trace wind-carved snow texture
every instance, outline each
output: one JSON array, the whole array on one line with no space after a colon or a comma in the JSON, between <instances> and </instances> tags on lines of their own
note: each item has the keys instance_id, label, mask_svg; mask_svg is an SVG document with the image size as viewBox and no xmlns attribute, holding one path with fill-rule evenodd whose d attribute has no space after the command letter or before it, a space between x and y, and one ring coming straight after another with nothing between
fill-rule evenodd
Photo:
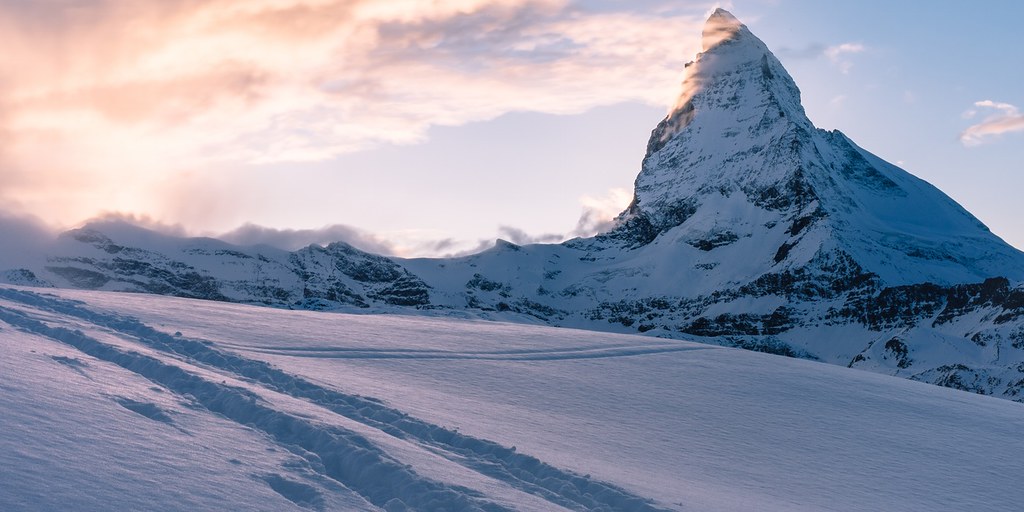
<instances>
[{"instance_id":1,"label":"wind-carved snow texture","mask_svg":"<svg viewBox=\"0 0 1024 512\"><path fill-rule=\"evenodd\" d=\"M398 259L369 254L340 243L288 252L266 247L238 247L212 239L181 239L114 222L99 222L65 233L45 263L0 272L0 281L22 285L141 292L297 309L417 313L481 318L688 339L823 361L1024 401L1024 255L991 233L983 224L936 188L861 148L842 133L817 129L802 110L799 88L767 46L729 13L719 8L709 19L703 33L703 51L687 67L680 97L671 113L653 130L636 182L633 200L609 232L560 244L520 246L499 240L494 248L471 256L448 259Z\"/></svg>"},{"instance_id":2,"label":"wind-carved snow texture","mask_svg":"<svg viewBox=\"0 0 1024 512\"><path fill-rule=\"evenodd\" d=\"M395 437L421 444L461 465L568 509L650 511L664 510L618 487L553 467L536 458L487 440L475 438L413 417L374 400L329 389L277 369L268 364L213 348L209 343L163 333L136 320L92 311L75 302L12 289L0 289L0 297L40 310L75 318L132 338L150 348L251 381L273 391L311 403ZM197 402L210 411L260 431L286 446L296 446L312 455L324 474L362 495L367 501L388 510L467 510L500 511L508 508L483 498L471 489L448 485L422 477L375 446L371 441L352 431L336 426L327 426L275 409L252 392L209 380L167 361L107 344L76 330L51 326L22 311L0 306L0 321L69 345L88 355L120 366ZM159 422L172 423L172 419L155 405L122 398L117 402L127 409ZM296 488L275 479L271 482L291 493ZM624 355L645 352L628 349Z\"/></svg>"}]
</instances>

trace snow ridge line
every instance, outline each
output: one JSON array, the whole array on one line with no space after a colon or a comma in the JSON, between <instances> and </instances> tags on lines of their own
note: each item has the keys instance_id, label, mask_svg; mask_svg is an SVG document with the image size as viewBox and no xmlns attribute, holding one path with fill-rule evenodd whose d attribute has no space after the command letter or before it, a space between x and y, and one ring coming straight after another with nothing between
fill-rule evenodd
<instances>
[{"instance_id":1,"label":"snow ridge line","mask_svg":"<svg viewBox=\"0 0 1024 512\"><path fill-rule=\"evenodd\" d=\"M481 498L477 492L467 488L452 486L423 477L388 455L361 435L340 427L323 425L261 404L257 396L243 389L210 381L181 368L133 351L125 351L101 342L76 330L49 326L19 311L0 306L0 320L13 326L73 347L88 355L110 362L164 386L178 394L189 396L210 411L240 424L259 430L281 444L300 447L318 458L311 467L361 495L371 503L387 510L462 510L488 512L503 512L510 509Z\"/></svg>"},{"instance_id":2,"label":"snow ridge line","mask_svg":"<svg viewBox=\"0 0 1024 512\"><path fill-rule=\"evenodd\" d=\"M265 388L316 404L342 416L367 425L399 438L431 446L453 455L448 459L568 509L640 512L665 512L647 499L634 495L619 487L554 467L532 456L519 453L492 441L476 438L415 418L372 399L323 387L302 378L289 374L266 363L215 349L207 342L175 336L159 331L135 319L100 313L83 307L81 302L46 296L31 292L0 288L0 297L74 317L126 334L155 349L179 355L262 384Z\"/></svg>"},{"instance_id":3,"label":"snow ridge line","mask_svg":"<svg viewBox=\"0 0 1024 512\"><path fill-rule=\"evenodd\" d=\"M507 352L462 352L395 349L397 350L351 349L341 349L302 347L293 349L278 347L236 348L250 352L297 357L309 357L323 359L423 359L446 360L523 361L539 361L596 359L622 357L710 349L714 347L693 347L680 344L674 346L667 343L656 345L638 345L627 347L604 347L596 348Z\"/></svg>"}]
</instances>

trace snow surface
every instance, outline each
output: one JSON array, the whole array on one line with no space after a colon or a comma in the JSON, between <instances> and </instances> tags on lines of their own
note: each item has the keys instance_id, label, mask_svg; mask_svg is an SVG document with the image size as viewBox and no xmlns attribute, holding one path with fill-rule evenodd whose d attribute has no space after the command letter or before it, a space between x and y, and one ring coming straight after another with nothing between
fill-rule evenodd
<instances>
[{"instance_id":1,"label":"snow surface","mask_svg":"<svg viewBox=\"0 0 1024 512\"><path fill-rule=\"evenodd\" d=\"M687 342L517 324L391 315L354 315L285 310L157 296L62 290L52 293L6 286L0 293L0 510L289 510L1013 510L1024 498L1017 473L1024 456L1024 406L1017 403L820 363Z\"/></svg>"}]
</instances>

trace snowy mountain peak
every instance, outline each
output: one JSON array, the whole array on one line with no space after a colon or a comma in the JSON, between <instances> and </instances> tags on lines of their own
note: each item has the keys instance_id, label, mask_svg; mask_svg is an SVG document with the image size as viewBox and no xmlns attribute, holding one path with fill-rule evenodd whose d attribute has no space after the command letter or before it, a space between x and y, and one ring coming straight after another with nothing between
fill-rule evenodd
<instances>
[{"instance_id":1,"label":"snowy mountain peak","mask_svg":"<svg viewBox=\"0 0 1024 512\"><path fill-rule=\"evenodd\" d=\"M635 242L648 243L657 235L682 223L693 214L705 191L716 190L729 197L737 188L749 193L774 187L776 197L792 187L797 165L774 165L769 168L756 160L786 152L783 139L795 137L795 133L815 130L801 106L799 89L783 66L762 41L728 11L718 9L709 18L703 30L703 50L686 68L680 94L671 111L652 132L642 170L636 179L634 201L620 217L620 227L613 236L622 236Z\"/></svg>"},{"instance_id":2,"label":"snowy mountain peak","mask_svg":"<svg viewBox=\"0 0 1024 512\"><path fill-rule=\"evenodd\" d=\"M681 92L669 115L654 131L648 149L648 154L660 148L681 131L701 112L715 110L746 110L745 114L753 114L750 109L757 108L763 111L768 108L783 110L793 118L809 126L801 106L799 90L782 65L762 41L728 11L717 9L708 19L702 34L703 51L687 66ZM743 119L730 119L732 125ZM722 94L727 89L730 94Z\"/></svg>"},{"instance_id":3,"label":"snowy mountain peak","mask_svg":"<svg viewBox=\"0 0 1024 512\"><path fill-rule=\"evenodd\" d=\"M706 22L702 34L702 47L703 51L707 51L719 44L724 40L735 39L745 35L750 35L749 30L736 18L729 12L718 7L710 16Z\"/></svg>"},{"instance_id":4,"label":"snowy mountain peak","mask_svg":"<svg viewBox=\"0 0 1024 512\"><path fill-rule=\"evenodd\" d=\"M915 282L956 283L1000 275L1015 279L1024 278L1024 255L990 233L986 227L939 190L862 149L838 131L818 130L805 115L796 83L764 43L728 12L718 9L709 18L703 32L704 50L687 67L680 96L671 112L653 129L630 207L620 215L617 227L604 237L625 241L629 247L680 242L696 247L711 247L719 264L738 257L745 263L730 265L735 283L757 278L767 272L794 271L812 265L823 268L852 263L855 270L893 285Z\"/></svg>"}]
</instances>

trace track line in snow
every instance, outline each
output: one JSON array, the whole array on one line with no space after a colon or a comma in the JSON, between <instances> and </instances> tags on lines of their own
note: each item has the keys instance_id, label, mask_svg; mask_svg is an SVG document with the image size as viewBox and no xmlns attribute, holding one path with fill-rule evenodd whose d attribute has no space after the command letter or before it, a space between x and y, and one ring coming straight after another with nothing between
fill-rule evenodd
<instances>
[{"instance_id":1,"label":"track line in snow","mask_svg":"<svg viewBox=\"0 0 1024 512\"><path fill-rule=\"evenodd\" d=\"M296 481L291 480L281 475L275 473L266 475L261 477L274 491L290 501L303 508L307 508L315 510L323 510L324 504L324 500L319 490L312 486Z\"/></svg>"},{"instance_id":2,"label":"track line in snow","mask_svg":"<svg viewBox=\"0 0 1024 512\"><path fill-rule=\"evenodd\" d=\"M488 440L475 438L410 416L402 411L388 407L375 399L345 393L318 385L306 379L289 374L266 363L214 348L211 342L175 336L159 331L135 319L97 312L84 307L83 303L19 290L0 288L0 297L34 307L75 317L134 338L151 348L178 355L258 383L264 387L320 406L335 413L402 439L419 443L457 463L566 508L580 510L662 511L648 499L634 495L617 486L559 469L536 458ZM40 322L26 318L14 310L0 308L5 318L15 314L15 320L32 323L46 330L53 329ZM108 351L123 352L118 349L104 345ZM266 412L282 413L261 405ZM289 420L301 423L306 420L293 417ZM135 356L157 361L150 357L135 353ZM157 362L183 373L182 369ZM246 399L255 404L255 396ZM94 344L100 342L87 338Z\"/></svg>"}]
</instances>

